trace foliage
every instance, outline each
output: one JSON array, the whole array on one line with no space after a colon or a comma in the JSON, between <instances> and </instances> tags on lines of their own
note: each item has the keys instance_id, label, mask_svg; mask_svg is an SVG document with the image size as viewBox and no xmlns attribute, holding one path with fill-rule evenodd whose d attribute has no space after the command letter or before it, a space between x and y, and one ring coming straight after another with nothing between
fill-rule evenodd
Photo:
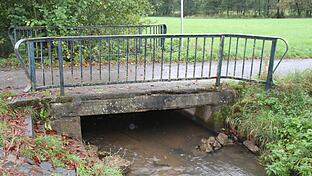
<instances>
[{"instance_id":1,"label":"foliage","mask_svg":"<svg viewBox=\"0 0 312 176\"><path fill-rule=\"evenodd\" d=\"M95 163L95 165L91 168L86 169L82 168L78 168L78 174L81 175L91 176L95 175L112 176L122 176L122 173L120 169L119 168L111 167L106 166L105 163Z\"/></svg>"},{"instance_id":2,"label":"foliage","mask_svg":"<svg viewBox=\"0 0 312 176\"><path fill-rule=\"evenodd\" d=\"M0 68L14 68L18 67L19 63L19 62L15 55L11 54L10 53L9 57L4 58L0 57Z\"/></svg>"},{"instance_id":3,"label":"foliage","mask_svg":"<svg viewBox=\"0 0 312 176\"><path fill-rule=\"evenodd\" d=\"M291 16L304 17L312 17L312 2L309 0L220 0L184 0L184 15L187 16L202 15L217 16L221 16L252 17L275 17L279 18ZM180 0L174 0L170 1L166 0L149 0L154 7L153 11L153 15L158 16L176 16L180 11Z\"/></svg>"},{"instance_id":4,"label":"foliage","mask_svg":"<svg viewBox=\"0 0 312 176\"><path fill-rule=\"evenodd\" d=\"M47 0L38 1L28 0L13 0L9 1L0 1L0 17L1 21L0 32L0 49L5 45L6 47L0 50L0 56L8 52L8 47L11 47L7 35L8 28L13 25L26 26L54 26L61 29L65 26L90 25L103 25L126 24L136 24L141 22L140 19L148 13L150 8L150 3L146 0L121 0L117 1L101 0L57 0L53 1Z\"/></svg>"},{"instance_id":5,"label":"foliage","mask_svg":"<svg viewBox=\"0 0 312 176\"><path fill-rule=\"evenodd\" d=\"M7 8L6 12L8 16L4 16L9 23L9 25L46 26L56 26L58 27L76 25L117 24L131 24L138 23L141 17L147 13L149 8L149 3L145 0L122 0L118 1L98 0L61 0L51 1L47 0L39 1L32 1L25 3L29 0L17 1L7 3L3 2L2 5Z\"/></svg>"},{"instance_id":6,"label":"foliage","mask_svg":"<svg viewBox=\"0 0 312 176\"><path fill-rule=\"evenodd\" d=\"M236 128L242 134L246 136L252 136L256 138L258 142L262 147L263 151L261 158L266 167L266 170L269 175L312 175L312 86L312 70L306 70L305 72L292 74L285 78L280 79L276 87L267 94L262 87L256 85L242 84L232 86L239 92L240 98L233 105L228 107L223 116L227 116L227 121L232 128Z\"/></svg>"},{"instance_id":7,"label":"foliage","mask_svg":"<svg viewBox=\"0 0 312 176\"><path fill-rule=\"evenodd\" d=\"M160 16L170 15L174 13L174 1L170 0L150 0L150 4L152 5L153 11L153 15Z\"/></svg>"}]
</instances>

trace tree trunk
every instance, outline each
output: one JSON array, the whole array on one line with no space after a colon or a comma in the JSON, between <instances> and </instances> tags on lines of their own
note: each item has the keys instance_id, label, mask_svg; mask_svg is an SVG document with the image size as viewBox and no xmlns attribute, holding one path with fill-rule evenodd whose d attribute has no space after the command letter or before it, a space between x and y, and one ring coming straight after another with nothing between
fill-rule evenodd
<instances>
[{"instance_id":1,"label":"tree trunk","mask_svg":"<svg viewBox=\"0 0 312 176\"><path fill-rule=\"evenodd\" d=\"M259 9L257 10L259 10L258 13L259 17L261 14L261 0L258 0Z\"/></svg>"},{"instance_id":2,"label":"tree trunk","mask_svg":"<svg viewBox=\"0 0 312 176\"><path fill-rule=\"evenodd\" d=\"M297 12L298 16L301 16L301 11L299 7L299 5L296 1L295 5L296 3Z\"/></svg>"},{"instance_id":3,"label":"tree trunk","mask_svg":"<svg viewBox=\"0 0 312 176\"><path fill-rule=\"evenodd\" d=\"M279 18L280 18L280 10L279 6L280 0L278 0L277 3L277 12L276 17Z\"/></svg>"},{"instance_id":4,"label":"tree trunk","mask_svg":"<svg viewBox=\"0 0 312 176\"><path fill-rule=\"evenodd\" d=\"M247 0L244 1L243 15L245 16L247 5Z\"/></svg>"},{"instance_id":5,"label":"tree trunk","mask_svg":"<svg viewBox=\"0 0 312 176\"><path fill-rule=\"evenodd\" d=\"M271 15L270 14L270 0L267 0L267 16Z\"/></svg>"}]
</instances>

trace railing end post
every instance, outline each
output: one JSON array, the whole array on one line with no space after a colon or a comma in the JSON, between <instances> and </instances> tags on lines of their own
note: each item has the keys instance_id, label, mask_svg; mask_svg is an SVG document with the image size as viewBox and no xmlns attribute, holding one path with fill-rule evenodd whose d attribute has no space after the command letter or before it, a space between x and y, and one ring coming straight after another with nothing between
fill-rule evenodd
<instances>
[{"instance_id":1,"label":"railing end post","mask_svg":"<svg viewBox=\"0 0 312 176\"><path fill-rule=\"evenodd\" d=\"M36 90L36 74L35 57L35 53L34 42L32 41L28 41L27 44L28 55L29 61L29 70L30 74L31 88L32 91Z\"/></svg>"},{"instance_id":2,"label":"railing end post","mask_svg":"<svg viewBox=\"0 0 312 176\"><path fill-rule=\"evenodd\" d=\"M60 77L59 75L60 79L59 77L60 81L60 95L63 96L65 95L64 86L64 78L63 63L63 53L62 42L60 39L58 42L58 51L59 67L59 71Z\"/></svg>"},{"instance_id":3,"label":"railing end post","mask_svg":"<svg viewBox=\"0 0 312 176\"><path fill-rule=\"evenodd\" d=\"M273 72L274 62L276 49L277 39L273 39L275 40L272 40L272 42L270 54L269 64L267 77L266 84L265 88L267 92L268 93L272 86L273 82Z\"/></svg>"}]
</instances>

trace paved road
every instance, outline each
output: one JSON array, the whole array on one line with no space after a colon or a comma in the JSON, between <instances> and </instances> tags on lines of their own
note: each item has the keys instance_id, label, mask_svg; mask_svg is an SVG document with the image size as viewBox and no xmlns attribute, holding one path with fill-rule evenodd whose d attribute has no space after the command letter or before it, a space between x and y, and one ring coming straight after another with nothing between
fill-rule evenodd
<instances>
[{"instance_id":1,"label":"paved road","mask_svg":"<svg viewBox=\"0 0 312 176\"><path fill-rule=\"evenodd\" d=\"M1 81L0 79L0 89L10 88L17 91L22 91L27 85L27 80L23 70L19 69L2 69L0 72ZM312 59L288 59L282 61L282 62L276 71L275 76L279 76L289 74L287 73L303 70L308 68L312 68ZM102 80L99 79L99 71L98 67L94 66L93 69L93 76L92 78L94 82L108 81L110 78L110 81L117 81L117 75L118 69L117 65L111 65L111 73L109 79L108 72L108 65L102 67ZM168 64L165 64L163 68L163 79L176 79L179 72L179 77L185 78L186 72L185 73L186 68L185 64L180 64L178 73L178 64L172 64L170 68ZM205 61L204 65L198 62L195 66L195 75L194 72L194 63L189 63L187 71L187 78L191 78L194 77L198 78L202 76L207 77L209 76L209 63ZM259 61L255 61L253 68L254 68L252 73L250 73L251 63L250 61L246 61L245 64L244 72L242 72L242 61L238 61L236 64L236 68L235 75L241 75L245 78L253 77L259 73ZM145 75L145 80L151 80L153 76L152 71L153 66L151 64L147 64L145 68L146 71L144 75L144 65L138 65L137 70L137 80L143 80ZM65 82L80 83L80 69L75 67L74 72L74 77L71 76L71 72L68 67L65 71ZM154 79L161 79L161 64L158 63L154 65ZM135 80L135 65L129 65L128 74L128 80ZM120 74L119 81L126 80L126 66L121 64L120 69ZM84 82L90 81L89 68L83 68L83 72ZM211 76L215 76L217 68L217 62L212 62L211 69ZM38 85L43 84L42 77L42 71L38 68L37 72L38 80L37 78ZM229 62L228 72L229 76L234 74L234 62ZM51 74L45 72L46 79L46 83L51 83ZM222 75L226 75L227 65L225 61L222 68ZM54 82L58 82L58 70L54 70Z\"/></svg>"}]
</instances>

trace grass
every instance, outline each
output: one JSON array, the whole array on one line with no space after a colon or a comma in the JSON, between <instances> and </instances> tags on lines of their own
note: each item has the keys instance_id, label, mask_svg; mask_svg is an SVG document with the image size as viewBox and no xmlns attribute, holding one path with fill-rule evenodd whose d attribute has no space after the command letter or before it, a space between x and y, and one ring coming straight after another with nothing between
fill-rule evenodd
<instances>
[{"instance_id":1,"label":"grass","mask_svg":"<svg viewBox=\"0 0 312 176\"><path fill-rule=\"evenodd\" d=\"M4 121L0 121L0 147L2 147L5 139L5 133L8 129L8 126Z\"/></svg>"},{"instance_id":2,"label":"grass","mask_svg":"<svg viewBox=\"0 0 312 176\"><path fill-rule=\"evenodd\" d=\"M189 18L184 19L184 33L236 33L253 34L260 35L277 36L285 38L289 43L290 49L287 55L287 58L312 58L312 18L301 19L297 19L293 18L289 19L211 19ZM180 33L180 19L175 17L148 17L154 23L163 23L167 24L168 29L168 33Z\"/></svg>"},{"instance_id":3,"label":"grass","mask_svg":"<svg viewBox=\"0 0 312 176\"><path fill-rule=\"evenodd\" d=\"M277 85L267 94L263 88L255 84L240 83L229 86L235 89L239 92L240 97L235 103L227 107L222 111L223 115L231 128L237 130L241 136L256 139L257 143L262 149L261 160L265 166L266 170L269 175L298 175L307 176L312 175L312 85L312 69L301 72L290 74L286 77L279 79Z\"/></svg>"},{"instance_id":4,"label":"grass","mask_svg":"<svg viewBox=\"0 0 312 176\"><path fill-rule=\"evenodd\" d=\"M72 143L62 139L57 136L51 135L39 135L34 139L34 143L35 147L25 147L25 146L21 149L21 153L28 158L32 158L36 160L45 161L50 161L54 167L61 167L63 168L69 165L77 170L78 175L106 175L121 176L121 169L113 167L108 167L105 162L101 162L94 160L90 160L90 158L84 156L80 156L67 149ZM79 150L78 146L74 149Z\"/></svg>"}]
</instances>

